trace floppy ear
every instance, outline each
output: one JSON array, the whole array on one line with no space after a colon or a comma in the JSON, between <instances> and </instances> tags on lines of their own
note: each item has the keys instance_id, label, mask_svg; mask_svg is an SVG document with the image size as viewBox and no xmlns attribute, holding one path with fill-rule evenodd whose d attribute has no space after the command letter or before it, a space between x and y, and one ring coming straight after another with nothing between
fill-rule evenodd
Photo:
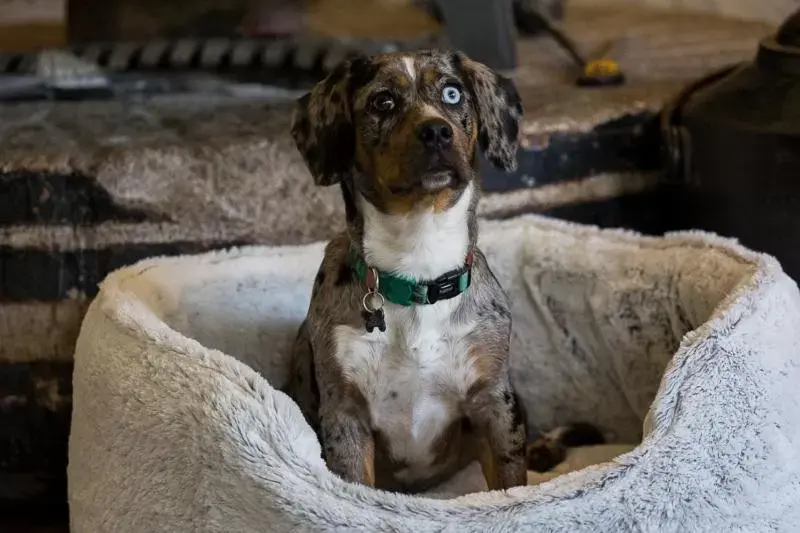
<instances>
[{"instance_id":1,"label":"floppy ear","mask_svg":"<svg viewBox=\"0 0 800 533\"><path fill-rule=\"evenodd\" d=\"M478 142L488 160L497 167L507 171L517 170L518 135L523 112L520 97L514 84L511 80L500 75L488 67L469 58L463 54L456 53L456 62L464 76L478 113Z\"/></svg>"},{"instance_id":2,"label":"floppy ear","mask_svg":"<svg viewBox=\"0 0 800 533\"><path fill-rule=\"evenodd\" d=\"M350 106L348 85L351 61L347 61L341 64L327 77L296 102L291 129L291 133L297 147L307 164L316 184L324 186L335 184L350 172L353 162L355 146L355 133Z\"/></svg>"}]
</instances>

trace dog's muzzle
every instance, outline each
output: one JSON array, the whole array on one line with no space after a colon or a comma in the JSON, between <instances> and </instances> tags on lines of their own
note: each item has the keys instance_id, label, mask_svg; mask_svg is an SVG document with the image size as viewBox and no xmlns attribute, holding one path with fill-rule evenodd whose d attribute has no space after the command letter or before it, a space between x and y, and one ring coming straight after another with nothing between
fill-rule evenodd
<instances>
[{"instance_id":1,"label":"dog's muzzle","mask_svg":"<svg viewBox=\"0 0 800 533\"><path fill-rule=\"evenodd\" d=\"M454 133L450 124L441 119L433 119L424 122L417 127L416 132L417 138L423 150L424 163L420 173L420 183L423 189L430 191L437 191L455 186L458 176L457 167L454 163L452 146Z\"/></svg>"}]
</instances>

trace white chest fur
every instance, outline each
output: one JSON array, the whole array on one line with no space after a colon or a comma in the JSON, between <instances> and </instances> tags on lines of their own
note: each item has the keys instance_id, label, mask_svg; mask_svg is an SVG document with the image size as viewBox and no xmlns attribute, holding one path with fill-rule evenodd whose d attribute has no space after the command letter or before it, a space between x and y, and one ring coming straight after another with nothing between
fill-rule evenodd
<instances>
[{"instance_id":1,"label":"white chest fur","mask_svg":"<svg viewBox=\"0 0 800 533\"><path fill-rule=\"evenodd\" d=\"M419 279L432 279L446 272L463 266L469 244L468 219L470 206L475 192L471 185L461 196L454 206L441 213L434 213L432 208L399 215L386 215L361 198L361 207L364 219L364 254L368 264L381 270L400 273Z\"/></svg>"},{"instance_id":2,"label":"white chest fur","mask_svg":"<svg viewBox=\"0 0 800 533\"><path fill-rule=\"evenodd\" d=\"M432 305L405 307L387 303L385 307L386 331L367 333L363 328L339 327L335 330L336 357L347 378L361 390L368 402L373 429L380 431L387 440L393 458L409 463L408 478L423 473L433 460L432 447L445 429L461 415L460 405L477 376L469 356L467 337L472 332L472 324L455 323L453 314L462 296L458 296ZM362 199L361 206L364 219L364 255L368 264L382 270L402 274L419 279L432 279L463 265L469 247L468 218L474 191L470 186L449 210L437 214L431 209L400 215L385 215Z\"/></svg>"},{"instance_id":3,"label":"white chest fur","mask_svg":"<svg viewBox=\"0 0 800 533\"><path fill-rule=\"evenodd\" d=\"M420 307L404 307L388 304L385 309L387 330L384 334L375 329L372 333L347 326L339 326L335 331L336 357L347 379L357 386L367 399L373 429L379 431L386 439L394 459L405 461L412 470L407 474L414 476L413 470L426 468L433 460L432 447L445 429L461 415L459 406L477 376L468 355L467 335L472 331L470 325L454 325L451 315L459 297L430 306Z\"/></svg>"}]
</instances>

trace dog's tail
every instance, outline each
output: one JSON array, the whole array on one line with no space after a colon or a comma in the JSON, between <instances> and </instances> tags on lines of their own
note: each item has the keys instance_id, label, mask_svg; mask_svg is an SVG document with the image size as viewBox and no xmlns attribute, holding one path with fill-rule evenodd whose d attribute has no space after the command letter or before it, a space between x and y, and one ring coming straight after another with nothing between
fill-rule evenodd
<instances>
[{"instance_id":1,"label":"dog's tail","mask_svg":"<svg viewBox=\"0 0 800 533\"><path fill-rule=\"evenodd\" d=\"M569 448L605 444L605 438L601 431L591 424L579 422L557 427L549 432L543 434L528 445L526 452L528 469L541 473L551 470L565 459Z\"/></svg>"}]
</instances>

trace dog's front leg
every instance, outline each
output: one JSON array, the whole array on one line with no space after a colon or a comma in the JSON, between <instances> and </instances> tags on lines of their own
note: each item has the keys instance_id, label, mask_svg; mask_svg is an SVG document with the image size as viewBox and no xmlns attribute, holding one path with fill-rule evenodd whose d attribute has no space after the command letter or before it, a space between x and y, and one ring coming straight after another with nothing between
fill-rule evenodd
<instances>
[{"instance_id":1,"label":"dog's front leg","mask_svg":"<svg viewBox=\"0 0 800 533\"><path fill-rule=\"evenodd\" d=\"M471 401L471 409L468 416L474 427L478 429L483 442L480 457L480 462L489 490L500 490L527 484L527 471L525 455L525 423L521 408L510 384L505 379L502 383L489 384L480 390Z\"/></svg>"},{"instance_id":2,"label":"dog's front leg","mask_svg":"<svg viewBox=\"0 0 800 533\"><path fill-rule=\"evenodd\" d=\"M355 482L374 487L375 481L374 461L375 447L373 435L364 409L348 398L343 398L338 401L325 402L320 411L320 423L326 463L329 469L347 481Z\"/></svg>"}]
</instances>

